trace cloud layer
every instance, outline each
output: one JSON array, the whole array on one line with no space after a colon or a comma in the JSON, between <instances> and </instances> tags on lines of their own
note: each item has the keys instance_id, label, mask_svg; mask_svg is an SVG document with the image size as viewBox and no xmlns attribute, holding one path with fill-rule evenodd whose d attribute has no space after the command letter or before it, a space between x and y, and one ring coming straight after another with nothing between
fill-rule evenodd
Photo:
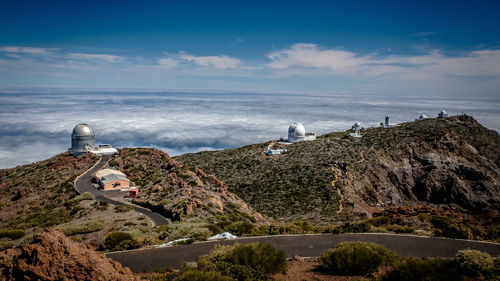
<instances>
[{"instance_id":1,"label":"cloud layer","mask_svg":"<svg viewBox=\"0 0 500 281\"><path fill-rule=\"evenodd\" d=\"M118 147L131 147L142 146L159 148L172 155L203 150L236 147L286 137L288 125L293 122L302 122L306 129L320 134L333 131L344 131L357 121L364 126L377 126L386 114L390 114L393 122L411 121L422 113L434 117L440 109L445 109L452 114L459 114L463 111L472 115L485 125L499 131L500 99L464 99L418 98L375 96L273 94L193 92L73 91L61 90L54 92L22 92L0 93L0 169L45 159L64 151L69 147L71 130L77 123L88 123L93 126L99 143L108 143Z\"/></svg>"}]
</instances>

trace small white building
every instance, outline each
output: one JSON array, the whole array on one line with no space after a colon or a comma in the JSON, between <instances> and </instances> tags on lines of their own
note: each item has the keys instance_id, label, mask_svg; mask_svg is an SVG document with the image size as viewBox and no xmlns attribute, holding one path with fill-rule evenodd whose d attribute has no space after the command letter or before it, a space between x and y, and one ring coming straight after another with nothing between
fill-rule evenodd
<instances>
[{"instance_id":1,"label":"small white building","mask_svg":"<svg viewBox=\"0 0 500 281\"><path fill-rule=\"evenodd\" d=\"M441 110L438 114L438 118L443 118L448 117L448 115L446 111L445 110Z\"/></svg>"},{"instance_id":2,"label":"small white building","mask_svg":"<svg viewBox=\"0 0 500 281\"><path fill-rule=\"evenodd\" d=\"M422 121L428 118L425 114L421 114L423 115L420 115L418 119L415 119L415 121Z\"/></svg>"},{"instance_id":3,"label":"small white building","mask_svg":"<svg viewBox=\"0 0 500 281\"><path fill-rule=\"evenodd\" d=\"M282 153L287 151L287 149L269 149L265 154L269 156L273 156L278 155Z\"/></svg>"},{"instance_id":4,"label":"small white building","mask_svg":"<svg viewBox=\"0 0 500 281\"><path fill-rule=\"evenodd\" d=\"M294 122L296 123L291 124L288 130L288 142L295 143L293 142L308 141L315 140L316 138L316 134L311 132L306 132L306 131L304 127L301 123Z\"/></svg>"}]
</instances>

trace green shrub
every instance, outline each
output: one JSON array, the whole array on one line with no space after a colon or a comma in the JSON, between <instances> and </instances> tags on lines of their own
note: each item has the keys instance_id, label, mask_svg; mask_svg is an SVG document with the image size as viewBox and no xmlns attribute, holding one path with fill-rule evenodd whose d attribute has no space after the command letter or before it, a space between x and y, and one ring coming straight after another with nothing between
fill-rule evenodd
<instances>
[{"instance_id":1,"label":"green shrub","mask_svg":"<svg viewBox=\"0 0 500 281\"><path fill-rule=\"evenodd\" d=\"M375 270L380 266L386 264L390 264L394 262L397 256L384 246L370 242L344 242L339 244L333 249L327 250L320 259L320 261L327 265L329 270L336 274L347 275L364 275Z\"/></svg>"},{"instance_id":2,"label":"green shrub","mask_svg":"<svg viewBox=\"0 0 500 281\"><path fill-rule=\"evenodd\" d=\"M286 256L284 252L275 249L270 244L258 243L253 243L251 244L237 245L228 252L225 256L224 261L234 264L247 266L260 271L265 274L269 274L283 272L286 270L288 265Z\"/></svg>"},{"instance_id":3,"label":"green shrub","mask_svg":"<svg viewBox=\"0 0 500 281\"><path fill-rule=\"evenodd\" d=\"M123 250L136 248L136 244L131 234L124 232L110 232L105 239L104 243L107 249L112 250Z\"/></svg>"},{"instance_id":4,"label":"green shrub","mask_svg":"<svg viewBox=\"0 0 500 281\"><path fill-rule=\"evenodd\" d=\"M17 239L23 237L25 234L24 230L20 229L6 229L4 230L0 230L0 238L2 238L6 237L12 239Z\"/></svg>"},{"instance_id":5,"label":"green shrub","mask_svg":"<svg viewBox=\"0 0 500 281\"><path fill-rule=\"evenodd\" d=\"M499 240L500 238L500 225L497 226L492 228L487 231L487 238L493 240Z\"/></svg>"},{"instance_id":6,"label":"green shrub","mask_svg":"<svg viewBox=\"0 0 500 281\"><path fill-rule=\"evenodd\" d=\"M252 267L244 265L230 263L228 262L220 261L215 263L215 270L225 276L228 276L235 279L239 281L267 280L266 276L262 272L252 268Z\"/></svg>"},{"instance_id":7,"label":"green shrub","mask_svg":"<svg viewBox=\"0 0 500 281\"><path fill-rule=\"evenodd\" d=\"M132 210L133 208L132 206L124 205L115 205L114 207L114 211L117 213L125 213Z\"/></svg>"},{"instance_id":8,"label":"green shrub","mask_svg":"<svg viewBox=\"0 0 500 281\"><path fill-rule=\"evenodd\" d=\"M67 201L71 204L72 203L79 202L85 200L93 200L96 198L89 192L85 192Z\"/></svg>"},{"instance_id":9,"label":"green shrub","mask_svg":"<svg viewBox=\"0 0 500 281\"><path fill-rule=\"evenodd\" d=\"M434 235L439 236L452 238L469 239L473 239L472 234L470 230L466 225L458 223L455 219L445 216L434 216L429 220L435 228Z\"/></svg>"},{"instance_id":10,"label":"green shrub","mask_svg":"<svg viewBox=\"0 0 500 281\"><path fill-rule=\"evenodd\" d=\"M240 236L244 235L245 234L249 234L252 232L253 228L253 224L245 221L241 221L243 222L236 222L231 224L225 229L235 235Z\"/></svg>"},{"instance_id":11,"label":"green shrub","mask_svg":"<svg viewBox=\"0 0 500 281\"><path fill-rule=\"evenodd\" d=\"M387 230L392 231L396 233L413 233L415 232L415 228L414 227L397 225L398 224L394 224L390 225L387 225L386 228Z\"/></svg>"},{"instance_id":12,"label":"green shrub","mask_svg":"<svg viewBox=\"0 0 500 281\"><path fill-rule=\"evenodd\" d=\"M94 219L79 223L71 222L64 224L63 224L57 227L59 229L67 236L77 234L82 234L94 232L102 230L104 227L104 221L101 219Z\"/></svg>"},{"instance_id":13,"label":"green shrub","mask_svg":"<svg viewBox=\"0 0 500 281\"><path fill-rule=\"evenodd\" d=\"M97 208L99 210L106 210L108 208L109 204L107 201L100 200L95 202L94 202L93 206Z\"/></svg>"},{"instance_id":14,"label":"green shrub","mask_svg":"<svg viewBox=\"0 0 500 281\"><path fill-rule=\"evenodd\" d=\"M372 225L377 227L389 224L391 223L391 218L386 216L380 216L378 217L374 217L366 221L368 223Z\"/></svg>"},{"instance_id":15,"label":"green shrub","mask_svg":"<svg viewBox=\"0 0 500 281\"><path fill-rule=\"evenodd\" d=\"M343 224L338 226L327 232L330 232L334 234L351 233L360 233L369 232L370 230L370 226L367 222L355 223L350 222L346 222Z\"/></svg>"},{"instance_id":16,"label":"green shrub","mask_svg":"<svg viewBox=\"0 0 500 281\"><path fill-rule=\"evenodd\" d=\"M218 272L212 271L211 271L210 271L188 270L183 273L177 278L174 280L183 281L228 281L235 280L229 277L225 276L224 276Z\"/></svg>"},{"instance_id":17,"label":"green shrub","mask_svg":"<svg viewBox=\"0 0 500 281\"><path fill-rule=\"evenodd\" d=\"M459 270L468 275L477 276L481 273L486 273L494 269L494 260L489 254L476 250L460 250L454 258L453 261Z\"/></svg>"},{"instance_id":18,"label":"green shrub","mask_svg":"<svg viewBox=\"0 0 500 281\"><path fill-rule=\"evenodd\" d=\"M464 279L464 276L457 271L446 259L436 258L424 260L421 260L413 258L408 258L396 265L393 269L382 276L381 281L419 281L423 280L428 281L459 281Z\"/></svg>"}]
</instances>

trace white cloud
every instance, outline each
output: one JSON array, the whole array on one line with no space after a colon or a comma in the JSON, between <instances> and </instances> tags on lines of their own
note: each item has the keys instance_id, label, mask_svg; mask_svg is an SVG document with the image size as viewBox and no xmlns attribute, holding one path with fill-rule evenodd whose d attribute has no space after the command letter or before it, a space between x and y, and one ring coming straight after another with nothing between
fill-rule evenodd
<instances>
[{"instance_id":1,"label":"white cloud","mask_svg":"<svg viewBox=\"0 0 500 281\"><path fill-rule=\"evenodd\" d=\"M312 69L323 70L323 74L332 75L355 76L359 78L368 77L382 77L390 79L442 79L445 75L466 76L500 77L500 50L484 50L472 51L459 56L450 57L442 54L438 49L422 55L396 55L382 56L376 53L362 55L349 51L337 49L322 49L314 44L304 44L300 43L271 53L267 55L271 61L266 66L272 70L281 71L291 75L307 75L304 69ZM317 75L317 71L310 74Z\"/></svg>"},{"instance_id":2,"label":"white cloud","mask_svg":"<svg viewBox=\"0 0 500 281\"><path fill-rule=\"evenodd\" d=\"M111 63L115 63L123 60L124 58L125 57L114 55L106 54L102 54L82 53L69 53L68 57L73 59L94 60L100 60L105 61Z\"/></svg>"},{"instance_id":3,"label":"white cloud","mask_svg":"<svg viewBox=\"0 0 500 281\"><path fill-rule=\"evenodd\" d=\"M345 74L352 73L358 70L359 66L369 63L370 59L366 56L358 56L352 52L335 49L328 49L324 50L319 48L316 44L306 44L301 43L293 45L289 48L273 52L267 55L271 62L266 65L273 69L285 69L295 67L318 68L327 69L336 74Z\"/></svg>"},{"instance_id":4,"label":"white cloud","mask_svg":"<svg viewBox=\"0 0 500 281\"><path fill-rule=\"evenodd\" d=\"M163 67L169 68L173 68L177 66L178 65L178 61L176 59L170 58L162 58L158 60L158 64L162 66Z\"/></svg>"},{"instance_id":5,"label":"white cloud","mask_svg":"<svg viewBox=\"0 0 500 281\"><path fill-rule=\"evenodd\" d=\"M211 67L219 69L228 69L237 68L242 62L238 59L224 55L218 56L198 56L183 54L181 58L189 62L195 63L197 65L208 68Z\"/></svg>"},{"instance_id":6,"label":"white cloud","mask_svg":"<svg viewBox=\"0 0 500 281\"><path fill-rule=\"evenodd\" d=\"M57 51L59 49L53 48L40 48L28 47L8 46L3 46L5 47L0 47L0 52L11 53L29 54L34 55L41 55L45 56L46 55L50 55Z\"/></svg>"}]
</instances>

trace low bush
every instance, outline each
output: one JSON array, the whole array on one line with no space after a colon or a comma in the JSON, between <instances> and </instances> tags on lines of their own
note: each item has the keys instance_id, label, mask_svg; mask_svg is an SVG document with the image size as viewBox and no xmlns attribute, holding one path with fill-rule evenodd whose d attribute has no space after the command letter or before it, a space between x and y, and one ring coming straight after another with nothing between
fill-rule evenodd
<instances>
[{"instance_id":1,"label":"low bush","mask_svg":"<svg viewBox=\"0 0 500 281\"><path fill-rule=\"evenodd\" d=\"M79 202L85 200L94 200L95 198L90 192L86 192L81 194L67 201L70 203Z\"/></svg>"},{"instance_id":2,"label":"low bush","mask_svg":"<svg viewBox=\"0 0 500 281\"><path fill-rule=\"evenodd\" d=\"M104 243L107 249L112 250L123 250L136 248L137 246L131 234L124 232L110 232L105 239Z\"/></svg>"},{"instance_id":3,"label":"low bush","mask_svg":"<svg viewBox=\"0 0 500 281\"><path fill-rule=\"evenodd\" d=\"M378 217L374 217L370 219L369 218L366 222L372 225L377 227L389 224L391 223L391 218L386 216L380 216Z\"/></svg>"},{"instance_id":4,"label":"low bush","mask_svg":"<svg viewBox=\"0 0 500 281\"><path fill-rule=\"evenodd\" d=\"M337 226L332 229L326 231L334 234L351 233L360 233L369 232L370 230L370 225L366 222L355 223L349 222L345 222L344 224Z\"/></svg>"},{"instance_id":5,"label":"low bush","mask_svg":"<svg viewBox=\"0 0 500 281\"><path fill-rule=\"evenodd\" d=\"M11 239L17 239L23 237L25 234L24 230L20 229L3 229L5 230L0 230L0 238L4 238L5 237Z\"/></svg>"},{"instance_id":6,"label":"low bush","mask_svg":"<svg viewBox=\"0 0 500 281\"><path fill-rule=\"evenodd\" d=\"M487 238L493 240L499 240L500 238L500 225L497 226L492 228L487 231Z\"/></svg>"},{"instance_id":7,"label":"low bush","mask_svg":"<svg viewBox=\"0 0 500 281\"><path fill-rule=\"evenodd\" d=\"M158 228L158 238L162 240L169 241L185 238L189 238L192 242L197 241L202 241L207 239L213 233L209 229L206 223L202 222L190 221L183 222L177 222L162 226Z\"/></svg>"},{"instance_id":8,"label":"low bush","mask_svg":"<svg viewBox=\"0 0 500 281\"><path fill-rule=\"evenodd\" d=\"M106 210L108 208L109 204L108 202L101 200L100 200L95 202L94 203L92 206L96 207L99 210Z\"/></svg>"},{"instance_id":9,"label":"low bush","mask_svg":"<svg viewBox=\"0 0 500 281\"><path fill-rule=\"evenodd\" d=\"M133 208L132 206L124 205L115 205L114 207L114 211L117 213L125 213L132 210Z\"/></svg>"},{"instance_id":10,"label":"low bush","mask_svg":"<svg viewBox=\"0 0 500 281\"><path fill-rule=\"evenodd\" d=\"M205 271L193 270L189 270L184 272L174 280L181 281L231 281L235 279L233 279L227 276L223 276L221 273L214 271Z\"/></svg>"},{"instance_id":11,"label":"low bush","mask_svg":"<svg viewBox=\"0 0 500 281\"><path fill-rule=\"evenodd\" d=\"M284 252L276 249L269 244L259 243L253 243L251 244L237 245L228 252L225 256L224 261L234 264L247 266L260 271L266 274L271 274L286 271L288 264L286 256Z\"/></svg>"},{"instance_id":12,"label":"low bush","mask_svg":"<svg viewBox=\"0 0 500 281\"><path fill-rule=\"evenodd\" d=\"M408 258L399 263L390 271L381 277L381 281L419 281L423 280L428 281L459 281L464 279L464 276L461 274L452 266L448 260L439 258L428 259L426 260L421 260L413 258Z\"/></svg>"},{"instance_id":13,"label":"low bush","mask_svg":"<svg viewBox=\"0 0 500 281\"><path fill-rule=\"evenodd\" d=\"M249 222L243 221L241 222L237 222L230 224L227 228L226 226L225 230L228 231L233 234L239 236L241 236L245 234L249 234L252 232L253 228L253 224Z\"/></svg>"},{"instance_id":14,"label":"low bush","mask_svg":"<svg viewBox=\"0 0 500 281\"><path fill-rule=\"evenodd\" d=\"M259 271L255 269L250 266L243 265L230 263L228 262L220 261L215 263L215 270L225 276L228 276L235 279L239 281L267 280L267 279L263 272Z\"/></svg>"},{"instance_id":15,"label":"low bush","mask_svg":"<svg viewBox=\"0 0 500 281\"><path fill-rule=\"evenodd\" d=\"M468 239L472 239L473 237L472 233L466 225L458 223L455 219L445 216L433 216L430 220L435 229L434 234L438 236L453 238Z\"/></svg>"},{"instance_id":16,"label":"low bush","mask_svg":"<svg viewBox=\"0 0 500 281\"><path fill-rule=\"evenodd\" d=\"M393 225L389 225L385 226L387 230L392 231L396 233L413 233L415 232L415 228L414 227L397 225L398 224L391 224Z\"/></svg>"},{"instance_id":17,"label":"low bush","mask_svg":"<svg viewBox=\"0 0 500 281\"><path fill-rule=\"evenodd\" d=\"M347 275L364 275L374 271L384 264L392 264L398 256L384 246L370 242L344 242L339 244L334 248L326 251L319 260L327 266L329 270L336 274Z\"/></svg>"},{"instance_id":18,"label":"low bush","mask_svg":"<svg viewBox=\"0 0 500 281\"><path fill-rule=\"evenodd\" d=\"M64 234L68 236L78 234L82 234L94 232L102 230L104 227L104 221L101 219L93 219L83 222L79 223L71 222L58 226L57 228L61 230Z\"/></svg>"},{"instance_id":19,"label":"low bush","mask_svg":"<svg viewBox=\"0 0 500 281\"><path fill-rule=\"evenodd\" d=\"M494 260L489 254L476 250L463 250L458 252L456 256L454 257L453 262L460 271L468 275L473 276L477 276L481 274L487 273L494 269Z\"/></svg>"}]
</instances>

